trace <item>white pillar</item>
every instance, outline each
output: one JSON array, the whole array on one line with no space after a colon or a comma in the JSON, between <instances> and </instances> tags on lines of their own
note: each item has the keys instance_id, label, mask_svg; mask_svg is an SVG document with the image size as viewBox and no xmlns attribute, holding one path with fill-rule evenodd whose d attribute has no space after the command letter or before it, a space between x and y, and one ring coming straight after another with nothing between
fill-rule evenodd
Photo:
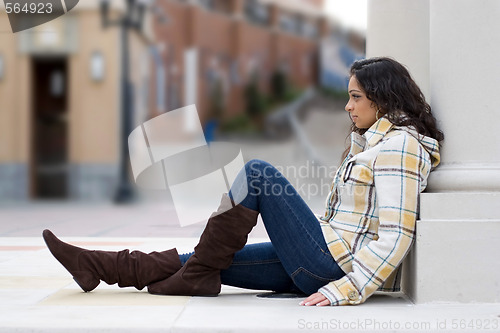
<instances>
[{"instance_id":1,"label":"white pillar","mask_svg":"<svg viewBox=\"0 0 500 333\"><path fill-rule=\"evenodd\" d=\"M426 96L445 135L444 145L441 151L442 163L430 176L427 190L421 196L420 219L417 223L417 238L414 247L404 265L403 289L415 302L426 303L439 301L458 302L500 302L500 285L497 280L500 275L500 261L496 258L500 252L500 215L497 210L500 203L500 136L497 129L500 118L500 67L497 60L500 53L500 2L496 0L426 0L422 1L398 0L370 0L368 11L367 53L368 57L385 55L393 57L407 66Z\"/></svg>"},{"instance_id":2,"label":"white pillar","mask_svg":"<svg viewBox=\"0 0 500 333\"><path fill-rule=\"evenodd\" d=\"M431 176L429 190L433 192L442 191L500 191L500 138L498 124L500 117L500 68L499 64L500 48L500 4L498 0L440 0L431 2L430 11L431 26L430 35L430 51L431 93L432 106L440 119L440 125L446 136L445 147L442 154L444 165Z\"/></svg>"},{"instance_id":3,"label":"white pillar","mask_svg":"<svg viewBox=\"0 0 500 333\"><path fill-rule=\"evenodd\" d=\"M367 57L382 56L387 56L391 57L407 66L416 82L422 90L426 97L430 96L429 59L429 0L410 1L406 0L370 0L368 3L368 15L367 38Z\"/></svg>"}]
</instances>

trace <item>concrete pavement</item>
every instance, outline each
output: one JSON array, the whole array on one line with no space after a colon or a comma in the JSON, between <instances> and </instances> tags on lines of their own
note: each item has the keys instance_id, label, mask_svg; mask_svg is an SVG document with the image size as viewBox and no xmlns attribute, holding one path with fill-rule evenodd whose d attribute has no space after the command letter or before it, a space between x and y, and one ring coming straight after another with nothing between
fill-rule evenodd
<instances>
[{"instance_id":1,"label":"concrete pavement","mask_svg":"<svg viewBox=\"0 0 500 333\"><path fill-rule=\"evenodd\" d=\"M246 290L224 286L219 297L180 297L151 295L144 291L102 284L93 292L85 293L74 283L69 274L52 256L46 248L41 235L42 229L49 228L64 240L82 247L105 250L138 249L146 252L176 247L181 252L191 251L203 229L203 223L182 228L178 226L175 210L165 192L143 192L143 200L131 206L118 206L108 203L49 202L7 203L0 204L0 332L314 332L319 331L342 332L391 332L405 331L430 332L468 332L473 331L500 332L500 304L435 304L415 305L401 294L374 295L364 305L348 307L302 307L297 304L303 299L265 298L256 297L264 291ZM315 212L321 212L326 194L322 183L330 181L327 174L313 174L310 167L299 169L305 164L302 153L293 142L248 144L243 149L245 159L258 158L270 161L273 165L294 166L286 175L295 186L308 190L319 188L319 192L304 198ZM336 120L327 113L314 113L304 125L311 141L327 165L337 165L344 135L331 129ZM249 243L269 240L260 220L249 237ZM306 169L307 175L293 172Z\"/></svg>"},{"instance_id":2,"label":"concrete pavement","mask_svg":"<svg viewBox=\"0 0 500 333\"><path fill-rule=\"evenodd\" d=\"M147 252L176 246L180 252L192 251L203 225L195 225L187 229L167 224L162 209L138 205L134 207L78 205L66 206L40 203L28 210L9 208L0 209L0 332L291 332L302 331L377 332L413 330L423 332L462 332L477 331L500 332L500 304L439 304L415 305L401 294L372 296L364 305L347 307L302 307L297 304L303 299L264 298L256 297L265 291L246 290L224 286L221 295L217 297L156 296L130 288L120 288L102 283L98 288L86 294L74 283L69 274L52 256L46 247L41 236L43 228L49 227L64 240L86 248L108 250L135 249ZM268 241L262 225L251 234L249 242Z\"/></svg>"}]
</instances>

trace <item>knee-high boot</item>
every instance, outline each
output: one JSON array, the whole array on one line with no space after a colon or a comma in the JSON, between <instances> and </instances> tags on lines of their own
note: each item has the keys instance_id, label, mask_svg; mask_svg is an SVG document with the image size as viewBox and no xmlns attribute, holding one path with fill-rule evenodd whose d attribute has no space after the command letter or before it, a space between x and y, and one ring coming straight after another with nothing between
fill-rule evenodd
<instances>
[{"instance_id":1,"label":"knee-high boot","mask_svg":"<svg viewBox=\"0 0 500 333\"><path fill-rule=\"evenodd\" d=\"M117 252L105 251L94 251L81 248L65 243L60 240L49 230L43 230L43 237L47 246L56 259L67 269L77 283L85 292L89 292L97 287L101 280L109 284L113 284L117 283L121 287L125 287L132 286L140 290L153 282L162 280L172 275L182 267L176 248L161 252L152 252L148 254L138 251L133 251L125 250Z\"/></svg>"},{"instance_id":2,"label":"knee-high boot","mask_svg":"<svg viewBox=\"0 0 500 333\"><path fill-rule=\"evenodd\" d=\"M219 209L209 219L194 253L180 270L165 280L148 285L148 291L153 294L172 295L214 296L220 293L221 285L220 270L228 268L231 264L235 253L243 248L246 243L248 235L257 222L258 212L240 205L235 206L227 194L223 194Z\"/></svg>"}]
</instances>

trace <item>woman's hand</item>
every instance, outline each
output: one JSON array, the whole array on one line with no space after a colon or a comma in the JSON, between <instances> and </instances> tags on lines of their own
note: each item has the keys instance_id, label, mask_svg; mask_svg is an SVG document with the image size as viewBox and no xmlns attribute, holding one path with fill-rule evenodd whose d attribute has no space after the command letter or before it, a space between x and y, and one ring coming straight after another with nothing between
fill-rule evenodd
<instances>
[{"instance_id":1,"label":"woman's hand","mask_svg":"<svg viewBox=\"0 0 500 333\"><path fill-rule=\"evenodd\" d=\"M321 293L320 292L316 292L308 297L298 305L309 306L315 305L318 306L326 306L330 305L330 301Z\"/></svg>"}]
</instances>

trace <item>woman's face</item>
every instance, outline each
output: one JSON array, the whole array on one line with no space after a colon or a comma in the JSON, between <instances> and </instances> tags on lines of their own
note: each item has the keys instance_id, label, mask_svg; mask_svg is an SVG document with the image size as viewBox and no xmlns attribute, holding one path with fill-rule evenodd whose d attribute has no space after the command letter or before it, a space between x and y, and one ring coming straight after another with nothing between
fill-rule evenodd
<instances>
[{"instance_id":1,"label":"woman's face","mask_svg":"<svg viewBox=\"0 0 500 333\"><path fill-rule=\"evenodd\" d=\"M354 75L350 78L348 86L349 100L344 109L349 112L352 119L356 127L362 129L366 129L370 127L376 122L376 115L377 111L373 102L366 97L366 95L360 87L357 80Z\"/></svg>"}]
</instances>

